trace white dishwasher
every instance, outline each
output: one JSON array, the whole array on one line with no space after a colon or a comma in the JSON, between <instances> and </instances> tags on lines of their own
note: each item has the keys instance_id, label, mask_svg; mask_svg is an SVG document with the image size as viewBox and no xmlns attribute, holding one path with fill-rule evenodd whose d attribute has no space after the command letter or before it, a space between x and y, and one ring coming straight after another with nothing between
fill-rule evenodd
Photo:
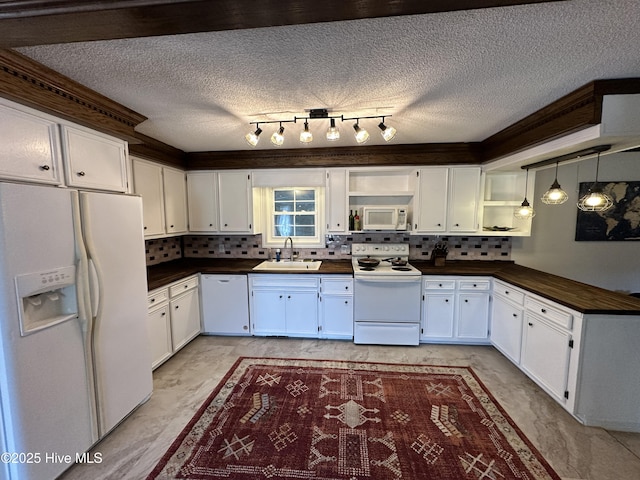
<instances>
[{"instance_id":1,"label":"white dishwasher","mask_svg":"<svg viewBox=\"0 0 640 480\"><path fill-rule=\"evenodd\" d=\"M246 275L234 275L206 274L201 276L201 294L203 321L203 333L221 335L250 335L248 284Z\"/></svg>"}]
</instances>

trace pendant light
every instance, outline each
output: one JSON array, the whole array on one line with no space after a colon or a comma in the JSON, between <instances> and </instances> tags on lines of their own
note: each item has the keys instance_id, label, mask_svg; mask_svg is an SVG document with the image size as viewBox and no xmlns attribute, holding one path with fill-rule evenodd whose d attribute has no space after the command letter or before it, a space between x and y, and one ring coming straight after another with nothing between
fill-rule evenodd
<instances>
[{"instance_id":1,"label":"pendant light","mask_svg":"<svg viewBox=\"0 0 640 480\"><path fill-rule=\"evenodd\" d=\"M527 167L526 171L525 186L525 194L524 199L521 206L517 207L514 213L515 218L522 219L527 219L535 217L535 212L529 203L526 197L528 184L528 173L529 169Z\"/></svg>"},{"instance_id":2,"label":"pendant light","mask_svg":"<svg viewBox=\"0 0 640 480\"><path fill-rule=\"evenodd\" d=\"M283 145L284 141L284 136L283 134L285 129L284 128L280 122L280 124L279 129L272 134L271 139L271 143L277 146L279 146Z\"/></svg>"},{"instance_id":3,"label":"pendant light","mask_svg":"<svg viewBox=\"0 0 640 480\"><path fill-rule=\"evenodd\" d=\"M308 121L305 120L304 125L304 129L300 134L299 140L303 143L308 143L312 142L313 138L313 136L309 129L309 126Z\"/></svg>"},{"instance_id":4,"label":"pendant light","mask_svg":"<svg viewBox=\"0 0 640 480\"><path fill-rule=\"evenodd\" d=\"M339 130L336 126L335 119L331 117L330 122L330 126L327 131L326 134L326 139L330 141L334 141L339 139L340 138L340 134Z\"/></svg>"},{"instance_id":5,"label":"pendant light","mask_svg":"<svg viewBox=\"0 0 640 480\"><path fill-rule=\"evenodd\" d=\"M567 201L568 197L567 193L563 190L558 182L557 178L558 166L558 162L556 162L555 179L549 189L544 194L541 199L543 203L551 205L563 204Z\"/></svg>"},{"instance_id":6,"label":"pendant light","mask_svg":"<svg viewBox=\"0 0 640 480\"><path fill-rule=\"evenodd\" d=\"M598 177L600 152L598 152L596 163L596 174L594 182L585 195L581 197L577 205L580 210L590 212L601 212L607 210L613 206L613 200L611 196L603 192L602 188L598 185Z\"/></svg>"},{"instance_id":7,"label":"pendant light","mask_svg":"<svg viewBox=\"0 0 640 480\"><path fill-rule=\"evenodd\" d=\"M250 132L246 135L245 136L246 141L253 147L257 145L259 141L259 137L262 132L262 130L259 126L259 124L256 124L256 128L255 132Z\"/></svg>"},{"instance_id":8,"label":"pendant light","mask_svg":"<svg viewBox=\"0 0 640 480\"><path fill-rule=\"evenodd\" d=\"M386 126L384 122L384 117L382 117L382 120L378 126L381 130L381 134L383 138L386 142L388 142L394 138L397 132L395 128L393 127Z\"/></svg>"},{"instance_id":9,"label":"pendant light","mask_svg":"<svg viewBox=\"0 0 640 480\"><path fill-rule=\"evenodd\" d=\"M359 118L354 125L353 127L355 131L355 137L358 144L362 144L366 142L369 138L369 134L367 130L360 128L359 123Z\"/></svg>"}]
</instances>

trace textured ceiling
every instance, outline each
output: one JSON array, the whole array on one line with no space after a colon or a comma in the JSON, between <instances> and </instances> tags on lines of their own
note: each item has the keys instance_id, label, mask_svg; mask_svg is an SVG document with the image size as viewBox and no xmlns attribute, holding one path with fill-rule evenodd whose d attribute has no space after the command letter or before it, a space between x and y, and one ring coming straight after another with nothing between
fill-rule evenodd
<instances>
[{"instance_id":1,"label":"textured ceiling","mask_svg":"<svg viewBox=\"0 0 640 480\"><path fill-rule=\"evenodd\" d=\"M478 142L594 79L640 77L640 2L636 0L571 0L573 1L422 15L193 34L29 47L16 50L149 117L136 130L187 152L252 149L243 139L253 121L282 120L303 116L308 108L328 108L332 114L350 116L393 115L385 122L399 131L392 143ZM323 139L329 120L313 120L310 124L315 141L309 147L356 146L351 122L338 123L343 137L334 143ZM300 122L286 125L284 148L299 148L298 135L302 126ZM361 120L360 125L371 132L370 144L383 144L375 120ZM265 125L258 148L274 148L268 138L278 125Z\"/></svg>"}]
</instances>

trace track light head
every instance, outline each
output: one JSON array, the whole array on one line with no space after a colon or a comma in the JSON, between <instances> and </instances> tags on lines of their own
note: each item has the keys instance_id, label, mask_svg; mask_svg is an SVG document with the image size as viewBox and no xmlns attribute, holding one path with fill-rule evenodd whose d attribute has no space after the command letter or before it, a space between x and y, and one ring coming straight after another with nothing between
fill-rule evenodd
<instances>
[{"instance_id":1,"label":"track light head","mask_svg":"<svg viewBox=\"0 0 640 480\"><path fill-rule=\"evenodd\" d=\"M256 124L256 130L245 135L245 139L253 148L257 145L259 141L259 137L262 132L262 129L258 126L260 125Z\"/></svg>"},{"instance_id":2,"label":"track light head","mask_svg":"<svg viewBox=\"0 0 640 480\"><path fill-rule=\"evenodd\" d=\"M304 128L302 132L300 134L299 141L303 143L308 143L312 142L313 138L313 136L309 129L309 126L308 121L305 120L304 124Z\"/></svg>"},{"instance_id":3,"label":"track light head","mask_svg":"<svg viewBox=\"0 0 640 480\"><path fill-rule=\"evenodd\" d=\"M397 132L395 128L393 127L386 126L384 123L384 117L378 126L381 130L381 134L383 138L386 142L388 142L394 138Z\"/></svg>"},{"instance_id":4,"label":"track light head","mask_svg":"<svg viewBox=\"0 0 640 480\"><path fill-rule=\"evenodd\" d=\"M335 141L339 139L340 138L340 134L339 130L336 126L335 119L331 117L330 122L330 126L327 131L326 134L326 139L330 141Z\"/></svg>"},{"instance_id":5,"label":"track light head","mask_svg":"<svg viewBox=\"0 0 640 480\"><path fill-rule=\"evenodd\" d=\"M360 128L358 122L356 122L353 127L355 131L355 137L358 144L362 144L366 142L369 138L369 133L364 129Z\"/></svg>"},{"instance_id":6,"label":"track light head","mask_svg":"<svg viewBox=\"0 0 640 480\"><path fill-rule=\"evenodd\" d=\"M284 142L284 136L283 134L285 129L281 124L279 128L279 129L272 134L271 139L271 143L277 146L281 146Z\"/></svg>"}]
</instances>

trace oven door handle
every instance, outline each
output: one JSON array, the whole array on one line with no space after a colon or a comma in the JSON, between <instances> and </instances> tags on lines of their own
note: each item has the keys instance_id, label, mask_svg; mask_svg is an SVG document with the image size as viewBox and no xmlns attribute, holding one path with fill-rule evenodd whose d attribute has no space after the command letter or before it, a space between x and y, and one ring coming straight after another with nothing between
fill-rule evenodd
<instances>
[{"instance_id":1,"label":"oven door handle","mask_svg":"<svg viewBox=\"0 0 640 480\"><path fill-rule=\"evenodd\" d=\"M356 282L369 283L386 283L390 282L397 283L417 283L421 282L421 276L394 275L374 276L368 275L366 278L362 277L354 277Z\"/></svg>"}]
</instances>

